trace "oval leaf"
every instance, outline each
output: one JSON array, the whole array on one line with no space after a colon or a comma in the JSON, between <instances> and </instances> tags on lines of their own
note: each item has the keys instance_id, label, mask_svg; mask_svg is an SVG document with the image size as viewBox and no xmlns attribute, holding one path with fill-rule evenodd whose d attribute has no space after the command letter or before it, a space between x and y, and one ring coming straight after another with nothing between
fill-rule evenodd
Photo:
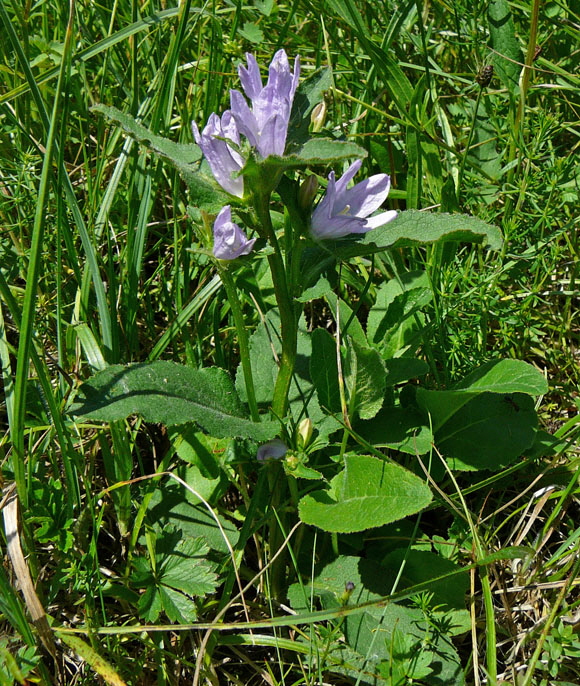
<instances>
[{"instance_id":1,"label":"oval leaf","mask_svg":"<svg viewBox=\"0 0 580 686\"><path fill-rule=\"evenodd\" d=\"M317 491L303 498L299 505L299 514L302 521L307 524L312 524L328 532L350 533L380 526L403 518L419 511L430 503L432 496L430 490L420 478L400 466L370 456L358 455L346 455L345 460L345 469L332 480L330 489Z\"/></svg>"}]
</instances>

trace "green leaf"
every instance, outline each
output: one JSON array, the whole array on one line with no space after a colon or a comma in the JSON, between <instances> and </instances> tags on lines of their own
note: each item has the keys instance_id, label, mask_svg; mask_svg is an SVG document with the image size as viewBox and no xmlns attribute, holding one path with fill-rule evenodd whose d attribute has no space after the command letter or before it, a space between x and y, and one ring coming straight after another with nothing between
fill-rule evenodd
<instances>
[{"instance_id":1,"label":"green leaf","mask_svg":"<svg viewBox=\"0 0 580 686\"><path fill-rule=\"evenodd\" d=\"M499 394L522 393L533 395L541 395L546 393L548 389L547 383L543 375L531 365L519 360L498 360L488 362L475 370L449 391L434 391L418 388L416 397L419 406L429 414L435 431L441 427L456 412L473 398L484 392L490 392Z\"/></svg>"},{"instance_id":2,"label":"green leaf","mask_svg":"<svg viewBox=\"0 0 580 686\"><path fill-rule=\"evenodd\" d=\"M142 557L134 559L134 571L130 579L136 587L147 589L140 597L138 606L141 616L148 621L156 621L162 611L174 622L193 622L197 617L197 610L194 597L207 595L215 592L218 582L214 564L206 559L210 549L201 538L183 537L181 530L173 527L166 527L158 535L155 545L155 573L148 560Z\"/></svg>"},{"instance_id":3,"label":"green leaf","mask_svg":"<svg viewBox=\"0 0 580 686\"><path fill-rule=\"evenodd\" d=\"M302 169L314 165L329 165L354 158L363 159L368 155L365 149L354 143L324 138L311 138L298 148L288 148L286 156L282 157L270 156L262 163L266 168L268 175L279 173L291 169Z\"/></svg>"},{"instance_id":4,"label":"green leaf","mask_svg":"<svg viewBox=\"0 0 580 686\"><path fill-rule=\"evenodd\" d=\"M357 431L367 442L375 447L384 447L415 455L421 455L429 452L433 443L433 436L423 415L413 408L384 406L374 419L357 425Z\"/></svg>"},{"instance_id":5,"label":"green leaf","mask_svg":"<svg viewBox=\"0 0 580 686\"><path fill-rule=\"evenodd\" d=\"M193 174L195 170L194 163L198 162L202 156L200 148L195 144L186 144L176 143L164 137L155 134L134 119L130 114L122 112L114 107L98 104L90 108L95 112L116 123L135 140L162 157L169 160L186 178L188 174Z\"/></svg>"},{"instance_id":6,"label":"green leaf","mask_svg":"<svg viewBox=\"0 0 580 686\"><path fill-rule=\"evenodd\" d=\"M252 22L245 22L242 28L238 29L238 34L244 38L251 43L257 45L261 44L264 40L264 35L260 27Z\"/></svg>"},{"instance_id":7,"label":"green leaf","mask_svg":"<svg viewBox=\"0 0 580 686\"><path fill-rule=\"evenodd\" d=\"M346 259L360 255L366 255L392 248L407 247L422 244L453 241L486 244L489 249L500 250L502 243L502 237L499 229L476 218L465 215L451 215L443 213L433 213L411 210L400 213L396 219L383 226L369 232L362 237L349 237L336 241L325 241L325 248L339 259Z\"/></svg>"},{"instance_id":8,"label":"green leaf","mask_svg":"<svg viewBox=\"0 0 580 686\"><path fill-rule=\"evenodd\" d=\"M321 408L330 413L339 413L341 409L340 391L339 386L336 342L329 332L324 329L315 329L312 334L312 356L310 362L310 373L318 398Z\"/></svg>"},{"instance_id":9,"label":"green leaf","mask_svg":"<svg viewBox=\"0 0 580 686\"><path fill-rule=\"evenodd\" d=\"M530 396L523 394L503 395L491 393L483 393L474 398L453 415L435 434L435 442L439 451L445 456L451 468L461 470L497 470L507 466L534 444L537 425L537 418L533 400Z\"/></svg>"},{"instance_id":10,"label":"green leaf","mask_svg":"<svg viewBox=\"0 0 580 686\"><path fill-rule=\"evenodd\" d=\"M224 554L228 554L228 543L233 547L237 544L239 532L233 523L221 515L217 514L221 529L217 525L215 518L209 513L207 508L179 484L172 481L161 488L155 490L150 501L146 516L147 524L161 535L163 531L172 528L177 528L182 531L184 536L202 539L212 551L216 551ZM224 534L228 540L224 540Z\"/></svg>"},{"instance_id":11,"label":"green leaf","mask_svg":"<svg viewBox=\"0 0 580 686\"><path fill-rule=\"evenodd\" d=\"M297 302L306 303L328 296L333 291L332 287L327 278L322 277L312 286L304 290L300 296L296 298Z\"/></svg>"},{"instance_id":12,"label":"green leaf","mask_svg":"<svg viewBox=\"0 0 580 686\"><path fill-rule=\"evenodd\" d=\"M364 684L394 686L394 682L382 679L378 673L378 666L384 659L394 667L403 667L409 660L395 650L393 633L396 629L412 640L416 653L422 655L421 664L424 671L427 664L437 675L438 679L432 683L456 686L464 685L460 660L447 635L436 628L438 623L428 624L423 613L420 609L392 602L370 607L363 612L348 616L343 624L346 642L333 641L333 648L325 661L325 669L345 674ZM293 608L300 612L309 608L310 596L318 596L323 608L339 608L347 602L351 605L365 603L389 595L393 589L399 570L379 564L372 560L349 556L340 556L321 570L310 588L300 588L297 584L288 589ZM437 613L437 619L448 629L458 611L454 609L452 613ZM347 581L355 586L349 599L345 602L344 593ZM447 566L443 573L453 570ZM427 634L430 640L424 640Z\"/></svg>"},{"instance_id":13,"label":"green leaf","mask_svg":"<svg viewBox=\"0 0 580 686\"><path fill-rule=\"evenodd\" d=\"M548 390L548 384L543 374L531 365L521 360L506 359L497 361L491 361L476 369L455 386L455 390L463 389L470 390L488 391L498 393L524 393L535 396L546 394Z\"/></svg>"},{"instance_id":14,"label":"green leaf","mask_svg":"<svg viewBox=\"0 0 580 686\"><path fill-rule=\"evenodd\" d=\"M426 272L409 272L400 277L394 278L380 286L377 292L375 303L370 310L367 322L367 336L370 343L378 348L384 357L391 358L402 354L411 346L418 347L423 328L423 316L421 311L432 299L431 287Z\"/></svg>"},{"instance_id":15,"label":"green leaf","mask_svg":"<svg viewBox=\"0 0 580 686\"><path fill-rule=\"evenodd\" d=\"M509 90L514 95L518 89L519 74L521 69L522 53L516 36L512 14L507 0L490 0L488 7L488 17L491 46L495 54L494 59L494 66L497 73L502 82Z\"/></svg>"},{"instance_id":16,"label":"green leaf","mask_svg":"<svg viewBox=\"0 0 580 686\"><path fill-rule=\"evenodd\" d=\"M120 111L113 107L98 104L91 109L119 125L123 130L135 140L149 149L154 153L168 161L176 168L188 186L190 194L190 202L198 208L202 208L211 213L217 213L231 198L219 189L205 160L200 169L199 162L202 157L201 149L195 144L186 144L176 143L164 137L154 134L128 114Z\"/></svg>"},{"instance_id":17,"label":"green leaf","mask_svg":"<svg viewBox=\"0 0 580 686\"><path fill-rule=\"evenodd\" d=\"M206 431L217 438L236 437L248 438L261 442L274 438L278 430L276 423L269 421L255 423L248 419L230 378L224 370L217 368L195 369L166 361L157 361L149 364L117 365L111 366L98 373L80 387L70 412L80 418L111 422L135 414L141 415L146 421L160 423L170 426L194 421Z\"/></svg>"},{"instance_id":18,"label":"green leaf","mask_svg":"<svg viewBox=\"0 0 580 686\"><path fill-rule=\"evenodd\" d=\"M310 360L312 351L311 336L306 330L304 316L299 321L298 334L297 357L289 394L289 409L291 414L297 421L304 417L309 417L315 425L320 437L326 436L341 427L333 417L325 415L317 401L310 375ZM263 404L271 404L278 367L274 357L274 352L279 356L281 352L281 324L277 310L269 310L267 314L250 339L250 356L257 400ZM241 398L245 399L245 382L240 364L236 376L236 386Z\"/></svg>"},{"instance_id":19,"label":"green leaf","mask_svg":"<svg viewBox=\"0 0 580 686\"><path fill-rule=\"evenodd\" d=\"M429 366L424 360L408 357L389 358L385 362L387 374L386 381L386 386L394 386L403 382L423 376L429 371Z\"/></svg>"},{"instance_id":20,"label":"green leaf","mask_svg":"<svg viewBox=\"0 0 580 686\"><path fill-rule=\"evenodd\" d=\"M379 411L383 404L386 387L386 372L381 358L378 352L371 348L361 345L349 337L347 345L347 352L344 365L344 374L345 384L348 391L348 402L349 412L353 417L356 412L361 419L372 419Z\"/></svg>"},{"instance_id":21,"label":"green leaf","mask_svg":"<svg viewBox=\"0 0 580 686\"><path fill-rule=\"evenodd\" d=\"M461 572L461 568L451 561L429 551L417 550L407 550L407 548L398 548L386 556L382 563L386 574L390 575L393 581L398 578L397 590L401 591L408 588L434 579L428 591L434 595L434 604L443 605L448 609L465 610L465 600L469 587L469 577L468 572Z\"/></svg>"},{"instance_id":22,"label":"green leaf","mask_svg":"<svg viewBox=\"0 0 580 686\"><path fill-rule=\"evenodd\" d=\"M380 526L415 513L424 508L431 500L431 492L424 482L415 475L401 467L370 456L358 455L346 455L345 460L345 468L331 482L329 490L320 490L304 497L299 503L299 516L304 523L314 525L326 531L350 533Z\"/></svg>"}]
</instances>

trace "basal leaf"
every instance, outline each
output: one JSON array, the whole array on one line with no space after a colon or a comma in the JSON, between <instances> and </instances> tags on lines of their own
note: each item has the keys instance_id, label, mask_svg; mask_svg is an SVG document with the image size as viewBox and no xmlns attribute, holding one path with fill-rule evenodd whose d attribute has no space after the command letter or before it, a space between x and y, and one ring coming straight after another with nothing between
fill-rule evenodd
<instances>
[{"instance_id":1,"label":"basal leaf","mask_svg":"<svg viewBox=\"0 0 580 686\"><path fill-rule=\"evenodd\" d=\"M141 415L146 421L160 423L171 426L192 421L217 438L236 437L249 438L259 442L269 440L276 435L278 429L276 423L269 421L254 423L249 419L235 391L232 381L224 370L217 368L195 369L167 361L157 361L149 364L117 365L111 366L98 373L81 386L70 412L81 419L90 419L110 422L135 414Z\"/></svg>"},{"instance_id":2,"label":"basal leaf","mask_svg":"<svg viewBox=\"0 0 580 686\"><path fill-rule=\"evenodd\" d=\"M543 374L530 364L521 360L505 359L497 361L491 361L479 367L471 373L455 386L456 389L487 391L498 393L525 393L536 396L548 393L548 384Z\"/></svg>"},{"instance_id":3,"label":"basal leaf","mask_svg":"<svg viewBox=\"0 0 580 686\"><path fill-rule=\"evenodd\" d=\"M350 533L380 526L415 513L424 508L431 500L431 492L424 482L418 477L401 467L370 456L360 455L346 455L345 460L345 469L332 480L330 489L317 491L304 497L299 503L299 516L304 523L314 525L326 531Z\"/></svg>"},{"instance_id":4,"label":"basal leaf","mask_svg":"<svg viewBox=\"0 0 580 686\"><path fill-rule=\"evenodd\" d=\"M424 416L414 408L384 406L374 419L357 424L357 432L369 443L376 447L386 447L415 455L421 455L430 451L433 441L433 437L426 420Z\"/></svg>"}]
</instances>

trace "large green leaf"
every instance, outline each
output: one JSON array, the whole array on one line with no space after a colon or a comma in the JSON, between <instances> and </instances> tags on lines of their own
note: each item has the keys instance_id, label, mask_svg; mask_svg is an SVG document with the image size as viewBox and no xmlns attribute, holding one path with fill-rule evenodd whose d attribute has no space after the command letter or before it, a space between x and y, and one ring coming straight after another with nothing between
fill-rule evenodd
<instances>
[{"instance_id":1,"label":"large green leaf","mask_svg":"<svg viewBox=\"0 0 580 686\"><path fill-rule=\"evenodd\" d=\"M411 640L416 655L428 669L423 672L426 677L421 683L437 685L459 686L464 683L459 658L448 638L456 617L461 613L467 614L466 610L454 610L450 613L441 612L437 613L445 632L428 628L427 620L420 609L392 602L370 607L363 612L347 617L343 625L346 642L334 642L334 647L325 660L325 669L341 673L370 686L392 686L396 683L412 683L408 681L395 682L386 675L382 676L380 666L384 660L397 673L405 668L412 669L407 656L396 650L396 632L400 632ZM371 560L348 556L341 556L321 570L310 588L301 588L297 584L290 588L289 595L293 607L300 612L307 609L312 595L319 597L321 605L326 608L339 608L345 601L345 583L351 584L354 589L348 600L349 605L368 602L391 594L401 567L397 569L390 561L384 565ZM407 581L430 579L440 574L452 574L447 585L451 588L458 568L446 561L430 566L430 562L439 562L436 555L423 558L427 568L410 574ZM459 598L465 585L462 574L454 598L450 588L446 589L445 600ZM440 601L445 581L440 581L434 587L435 592L434 605ZM429 641L424 640L428 631ZM433 673L432 680L426 675Z\"/></svg>"},{"instance_id":2,"label":"large green leaf","mask_svg":"<svg viewBox=\"0 0 580 686\"><path fill-rule=\"evenodd\" d=\"M424 415L415 408L384 406L374 419L357 424L356 429L360 436L375 447L386 447L410 454L421 455L429 452L433 443L433 437Z\"/></svg>"},{"instance_id":3,"label":"large green leaf","mask_svg":"<svg viewBox=\"0 0 580 686\"><path fill-rule=\"evenodd\" d=\"M468 242L486 244L490 249L499 250L502 244L501 232L497 227L486 223L479 219L467 215L423 212L414 209L400 213L396 219L381 227L369 232L362 237L350 237L337 241L326 241L325 248L340 259L347 259L354 256L369 254L391 248L406 247L416 245L450 241L459 242Z\"/></svg>"},{"instance_id":4,"label":"large green leaf","mask_svg":"<svg viewBox=\"0 0 580 686\"><path fill-rule=\"evenodd\" d=\"M454 469L498 469L509 464L531 446L534 441L537 424L537 418L532 397L547 393L547 384L543 375L528 363L516 360L501 360L488 362L475 370L452 389L447 391L435 391L418 388L416 392L416 400L419 407L427 413L435 434L435 443Z\"/></svg>"},{"instance_id":5,"label":"large green leaf","mask_svg":"<svg viewBox=\"0 0 580 686\"><path fill-rule=\"evenodd\" d=\"M450 418L435 434L435 444L452 469L469 470L487 469L495 471L507 466L534 444L538 422L533 399L528 395L519 393L506 395L490 393L483 393L472 399Z\"/></svg>"},{"instance_id":6,"label":"large green leaf","mask_svg":"<svg viewBox=\"0 0 580 686\"><path fill-rule=\"evenodd\" d=\"M239 437L248 438L261 442L273 438L278 430L276 423L269 421L256 423L249 420L228 374L220 368L195 369L166 361L157 361L149 364L117 365L111 366L98 373L81 386L70 412L81 419L92 419L111 422L135 414L141 415L146 421L160 423L170 426L193 421L216 438Z\"/></svg>"},{"instance_id":7,"label":"large green leaf","mask_svg":"<svg viewBox=\"0 0 580 686\"><path fill-rule=\"evenodd\" d=\"M431 500L431 492L424 482L418 477L401 467L370 456L360 455L346 455L344 470L332 479L329 490L320 490L306 496L299 503L299 516L304 523L314 525L326 531L350 533L380 526L415 513L424 508Z\"/></svg>"},{"instance_id":8,"label":"large green leaf","mask_svg":"<svg viewBox=\"0 0 580 686\"><path fill-rule=\"evenodd\" d=\"M522 393L533 395L541 395L546 393L548 389L547 383L543 375L531 365L521 360L509 360L489 361L475 370L449 391L435 391L418 388L416 397L419 406L430 415L433 427L436 431L458 411L473 398L482 393L489 392L501 394Z\"/></svg>"}]
</instances>

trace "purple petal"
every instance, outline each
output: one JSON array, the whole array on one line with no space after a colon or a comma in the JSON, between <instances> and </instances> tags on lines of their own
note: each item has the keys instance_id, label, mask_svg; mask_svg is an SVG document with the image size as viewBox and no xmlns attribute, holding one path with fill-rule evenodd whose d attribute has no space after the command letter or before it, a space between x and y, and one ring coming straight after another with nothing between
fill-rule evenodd
<instances>
[{"instance_id":1,"label":"purple petal","mask_svg":"<svg viewBox=\"0 0 580 686\"><path fill-rule=\"evenodd\" d=\"M361 218L344 215L337 215L330 218L325 218L320 216L316 217L313 214L311 225L311 232L314 237L319 240L334 239L343 237L352 233L365 233L372 228L367 225L367 221Z\"/></svg>"},{"instance_id":2,"label":"purple petal","mask_svg":"<svg viewBox=\"0 0 580 686\"><path fill-rule=\"evenodd\" d=\"M350 207L349 214L361 217L367 217L379 208L385 200L388 195L390 188L390 179L388 175L384 174L379 174L368 178L342 193L345 204Z\"/></svg>"},{"instance_id":3,"label":"purple petal","mask_svg":"<svg viewBox=\"0 0 580 686\"><path fill-rule=\"evenodd\" d=\"M256 239L248 240L241 228L231 220L231 206L225 205L216 218L213 227L214 240L213 253L216 258L223 260L232 260L243 255L250 254Z\"/></svg>"},{"instance_id":4,"label":"purple petal","mask_svg":"<svg viewBox=\"0 0 580 686\"><path fill-rule=\"evenodd\" d=\"M329 174L326 193L313 212L311 219L311 232L314 238L318 240L343 237L351 233L364 233L392 221L398 214L394 211L388 211L369 217L374 211L378 209L387 197L390 187L390 180L387 174L377 174L347 189L347 185L361 167L362 162L358 160L352 164L339 180L335 182L335 174L332 170Z\"/></svg>"},{"instance_id":5,"label":"purple petal","mask_svg":"<svg viewBox=\"0 0 580 686\"><path fill-rule=\"evenodd\" d=\"M370 229L374 229L384 225L395 219L398 215L397 211L386 211L377 215L367 218L366 222Z\"/></svg>"},{"instance_id":6,"label":"purple petal","mask_svg":"<svg viewBox=\"0 0 580 686\"><path fill-rule=\"evenodd\" d=\"M238 70L243 89L251 104L251 110L241 92L233 90L230 94L231 110L236 120L238 130L263 157L273 154L282 155L286 146L287 131L295 92L298 86L300 71L300 60L296 57L292 74L286 53L282 48L275 54L269 66L267 84L263 88L258 64L252 54L246 54L248 67L241 65Z\"/></svg>"},{"instance_id":7,"label":"purple petal","mask_svg":"<svg viewBox=\"0 0 580 686\"><path fill-rule=\"evenodd\" d=\"M262 81L259 67L255 58L252 54L246 52L246 57L248 65L247 70L244 66L240 65L238 69L238 72L242 86L247 97L252 100L258 96L262 89Z\"/></svg>"},{"instance_id":8,"label":"purple petal","mask_svg":"<svg viewBox=\"0 0 580 686\"><path fill-rule=\"evenodd\" d=\"M254 115L242 94L236 90L230 90L230 97L231 111L235 119L238 131L246 137L252 147L257 148L259 139L259 135L258 124Z\"/></svg>"},{"instance_id":9,"label":"purple petal","mask_svg":"<svg viewBox=\"0 0 580 686\"><path fill-rule=\"evenodd\" d=\"M357 160L353 162L347 170L340 178L336 184L336 192L339 196L343 194L346 190L347 185L353 178L360 169L362 164L362 160Z\"/></svg>"},{"instance_id":10,"label":"purple petal","mask_svg":"<svg viewBox=\"0 0 580 686\"><path fill-rule=\"evenodd\" d=\"M233 178L233 174L239 172L243 166L244 161L240 154L227 144L227 139L231 140L233 144L239 144L239 136L234 119L230 112L225 112L221 120L215 113L211 114L201 134L196 124L192 121L192 127L194 138L204 154L216 180L227 192L238 197L243 197L244 190L242 177Z\"/></svg>"},{"instance_id":11,"label":"purple petal","mask_svg":"<svg viewBox=\"0 0 580 686\"><path fill-rule=\"evenodd\" d=\"M284 153L287 124L280 115L275 115L267 121L262 130L257 148L262 157L266 158L270 155L275 155L282 156Z\"/></svg>"}]
</instances>

